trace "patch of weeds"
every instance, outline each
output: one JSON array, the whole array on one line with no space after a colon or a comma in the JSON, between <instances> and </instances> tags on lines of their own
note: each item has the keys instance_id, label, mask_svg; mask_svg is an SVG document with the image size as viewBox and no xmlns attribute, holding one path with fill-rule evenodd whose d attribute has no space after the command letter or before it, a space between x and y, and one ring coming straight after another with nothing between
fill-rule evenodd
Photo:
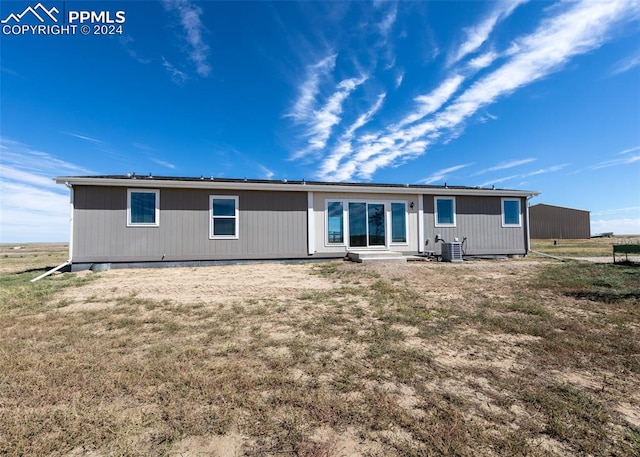
<instances>
[{"instance_id":1,"label":"patch of weeds","mask_svg":"<svg viewBox=\"0 0 640 457\"><path fill-rule=\"evenodd\" d=\"M360 307L353 307L352 309L352 313L355 318L360 319L366 316L366 313L364 309Z\"/></svg>"},{"instance_id":2,"label":"patch of weeds","mask_svg":"<svg viewBox=\"0 0 640 457\"><path fill-rule=\"evenodd\" d=\"M375 315L376 318L388 323L396 323L420 327L425 321L429 321L432 317L425 305L424 299L421 295L405 285L398 286L387 281L383 280L378 280L371 286L371 290L368 295L371 305L376 306Z\"/></svg>"},{"instance_id":3,"label":"patch of weeds","mask_svg":"<svg viewBox=\"0 0 640 457\"><path fill-rule=\"evenodd\" d=\"M312 320L307 320L301 324L300 328L310 335L322 336L327 338L337 336L343 333L343 326L346 324L345 319L340 313L329 311L317 316Z\"/></svg>"},{"instance_id":4,"label":"patch of weeds","mask_svg":"<svg viewBox=\"0 0 640 457\"><path fill-rule=\"evenodd\" d=\"M168 301L162 301L162 302L137 296L137 294L133 293L124 297L120 297L117 301L117 305L122 306L142 306L148 310L153 310L160 307L165 303L168 303Z\"/></svg>"},{"instance_id":5,"label":"patch of weeds","mask_svg":"<svg viewBox=\"0 0 640 457\"><path fill-rule=\"evenodd\" d=\"M292 359L296 361L299 364L303 364L307 363L312 360L313 356L313 351L309 344L307 344L299 339L294 339L287 341L286 345L289 349L291 354Z\"/></svg>"},{"instance_id":6,"label":"patch of weeds","mask_svg":"<svg viewBox=\"0 0 640 457\"><path fill-rule=\"evenodd\" d=\"M394 295L398 292L398 288L389 282L383 279L379 279L373 283L369 288L374 291L378 294L385 295Z\"/></svg>"},{"instance_id":7,"label":"patch of weeds","mask_svg":"<svg viewBox=\"0 0 640 457\"><path fill-rule=\"evenodd\" d=\"M233 304L232 302L231 308L234 313L238 315L244 315L245 313L245 308L242 303L234 302Z\"/></svg>"},{"instance_id":8,"label":"patch of weeds","mask_svg":"<svg viewBox=\"0 0 640 457\"><path fill-rule=\"evenodd\" d=\"M630 427L629 431L625 435L624 440L630 447L632 455L636 455L636 456L640 455L640 427Z\"/></svg>"},{"instance_id":9,"label":"patch of weeds","mask_svg":"<svg viewBox=\"0 0 640 457\"><path fill-rule=\"evenodd\" d=\"M321 291L311 291L309 292L305 292L299 295L298 298L299 300L308 301L318 302L323 301L332 297L334 297L332 293Z\"/></svg>"},{"instance_id":10,"label":"patch of weeds","mask_svg":"<svg viewBox=\"0 0 640 457\"><path fill-rule=\"evenodd\" d=\"M522 301L504 303L500 307L504 310L508 312L514 312L534 316L545 317L550 317L549 311L543 306L538 303L533 302L528 300L520 300Z\"/></svg>"},{"instance_id":11,"label":"patch of weeds","mask_svg":"<svg viewBox=\"0 0 640 457\"><path fill-rule=\"evenodd\" d=\"M516 302L487 301L481 302L474 312L462 313L460 319L470 322L488 332L498 332L516 335L520 334L538 337L544 337L554 332L558 320L553 317L546 307L529 298L524 298Z\"/></svg>"},{"instance_id":12,"label":"patch of weeds","mask_svg":"<svg viewBox=\"0 0 640 457\"><path fill-rule=\"evenodd\" d=\"M326 262L315 264L311 270L311 273L323 277L327 278L335 274L338 268L339 263L334 261L330 262Z\"/></svg>"},{"instance_id":13,"label":"patch of weeds","mask_svg":"<svg viewBox=\"0 0 640 457\"><path fill-rule=\"evenodd\" d=\"M67 273L45 278L33 283L29 281L35 276L31 273L17 273L0 275L0 314L10 310L17 310L21 313L27 313L44 307L49 301L54 294L63 289L71 287L78 287L88 283L98 277L94 275L79 277L71 273Z\"/></svg>"},{"instance_id":14,"label":"patch of weeds","mask_svg":"<svg viewBox=\"0 0 640 457\"><path fill-rule=\"evenodd\" d=\"M551 437L560 441L565 442L580 453L586 453L594 455L604 455L607 449L613 445L608 430L608 424L612 420L602 405L589 395L567 384L556 384L548 386L522 386L521 400L545 416L545 425L542 431Z\"/></svg>"},{"instance_id":15,"label":"patch of weeds","mask_svg":"<svg viewBox=\"0 0 640 457\"><path fill-rule=\"evenodd\" d=\"M181 329L181 325L177 322L174 320L168 320L163 323L163 331L170 334L176 334Z\"/></svg>"},{"instance_id":16,"label":"patch of weeds","mask_svg":"<svg viewBox=\"0 0 640 457\"><path fill-rule=\"evenodd\" d=\"M341 393L357 392L362 390L362 384L357 377L352 374L348 373L340 372L332 379L330 385L337 391Z\"/></svg>"},{"instance_id":17,"label":"patch of weeds","mask_svg":"<svg viewBox=\"0 0 640 457\"><path fill-rule=\"evenodd\" d=\"M607 303L613 303L625 300L630 300L636 302L640 299L640 268L610 264L565 263L560 265L549 265L541 271L534 286L554 290L578 298L584 298L595 301Z\"/></svg>"},{"instance_id":18,"label":"patch of weeds","mask_svg":"<svg viewBox=\"0 0 640 457\"><path fill-rule=\"evenodd\" d=\"M73 302L69 299L62 299L57 302L55 306L58 308L63 308L68 306L72 304Z\"/></svg>"},{"instance_id":19,"label":"patch of weeds","mask_svg":"<svg viewBox=\"0 0 640 457\"><path fill-rule=\"evenodd\" d=\"M118 319L107 322L106 326L107 330L120 329L130 329L141 326L142 322L136 319L128 317Z\"/></svg>"}]
</instances>

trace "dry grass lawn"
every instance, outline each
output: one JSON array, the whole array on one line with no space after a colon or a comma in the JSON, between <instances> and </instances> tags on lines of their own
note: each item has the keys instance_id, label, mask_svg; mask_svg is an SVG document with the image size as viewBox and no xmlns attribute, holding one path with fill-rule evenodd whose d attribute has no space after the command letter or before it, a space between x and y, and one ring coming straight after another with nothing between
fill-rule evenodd
<instances>
[{"instance_id":1,"label":"dry grass lawn","mask_svg":"<svg viewBox=\"0 0 640 457\"><path fill-rule=\"evenodd\" d=\"M111 271L57 275L29 284L38 271L23 271L57 264L65 258L61 248L40 251L27 247L19 254L0 256L0 455L15 456L295 456L318 457L357 456L469 456L640 455L640 268L632 265L593 264L528 258L524 260L361 265L338 262L307 264L271 264Z\"/></svg>"}]
</instances>

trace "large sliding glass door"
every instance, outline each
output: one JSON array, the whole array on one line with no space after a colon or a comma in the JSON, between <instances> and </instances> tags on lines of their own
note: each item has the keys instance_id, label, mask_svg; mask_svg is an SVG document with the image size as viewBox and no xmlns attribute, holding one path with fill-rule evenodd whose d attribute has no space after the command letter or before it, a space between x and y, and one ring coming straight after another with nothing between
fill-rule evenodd
<instances>
[{"instance_id":1,"label":"large sliding glass door","mask_svg":"<svg viewBox=\"0 0 640 457\"><path fill-rule=\"evenodd\" d=\"M349 233L349 247L367 247L367 218L366 203L349 202L348 207Z\"/></svg>"},{"instance_id":2,"label":"large sliding glass door","mask_svg":"<svg viewBox=\"0 0 640 457\"><path fill-rule=\"evenodd\" d=\"M386 246L385 212L384 204L380 203L367 203L368 223L368 246Z\"/></svg>"},{"instance_id":3,"label":"large sliding glass door","mask_svg":"<svg viewBox=\"0 0 640 457\"><path fill-rule=\"evenodd\" d=\"M348 207L349 231L349 247L361 247L386 246L385 204L381 203L349 202Z\"/></svg>"},{"instance_id":4,"label":"large sliding glass door","mask_svg":"<svg viewBox=\"0 0 640 457\"><path fill-rule=\"evenodd\" d=\"M400 200L369 200L325 199L326 212L325 227L325 243L326 247L339 246L348 248L365 248L382 249L397 246L408 246L409 235L408 226L408 214L409 202Z\"/></svg>"}]
</instances>

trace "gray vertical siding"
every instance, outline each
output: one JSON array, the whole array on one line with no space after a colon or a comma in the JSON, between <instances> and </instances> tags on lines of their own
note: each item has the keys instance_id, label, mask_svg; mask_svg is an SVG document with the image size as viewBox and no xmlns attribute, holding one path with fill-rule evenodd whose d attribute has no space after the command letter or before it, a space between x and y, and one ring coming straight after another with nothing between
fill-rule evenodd
<instances>
[{"instance_id":1,"label":"gray vertical siding","mask_svg":"<svg viewBox=\"0 0 640 457\"><path fill-rule=\"evenodd\" d=\"M542 204L538 204L530 207L530 222L531 238L548 239L554 238L563 239L589 239L591 234L590 225L590 213L587 211Z\"/></svg>"},{"instance_id":2,"label":"gray vertical siding","mask_svg":"<svg viewBox=\"0 0 640 457\"><path fill-rule=\"evenodd\" d=\"M522 255L527 253L526 238L526 199L521 198L521 227L502 227L502 202L501 197L492 197L456 196L456 227L435 227L434 195L424 195L424 203L425 239L429 239L426 249L441 254L441 243L434 243L436 234L440 234L445 241L453 241L457 237L461 242L466 236L466 240L463 246L466 255Z\"/></svg>"},{"instance_id":3,"label":"gray vertical siding","mask_svg":"<svg viewBox=\"0 0 640 457\"><path fill-rule=\"evenodd\" d=\"M308 201L306 192L260 191L256 190L238 191L203 189L160 188L160 204L159 227L127 227L127 187L103 186L74 186L74 202L73 263L110 262L190 261L205 260L291 258L308 258ZM434 195L424 195L424 236L431 241L425 248L441 253L441 244L434 244L435 235L439 234L447 241L466 238L465 253L469 255L498 254L525 254L527 250L526 198L521 199L521 227L502 227L501 197L485 196L456 196L456 227L435 227ZM418 202L419 195L328 193L314 192L314 215L316 256L339 255L346 249L325 246L326 217L325 199L336 198L390 201L397 200ZM209 240L209 199L211 195L233 195L239 197L239 239ZM418 252L418 204L408 214L408 239L406 245L391 248L408 252Z\"/></svg>"},{"instance_id":4,"label":"gray vertical siding","mask_svg":"<svg viewBox=\"0 0 640 457\"><path fill-rule=\"evenodd\" d=\"M119 262L209 260L307 257L307 195L303 192L240 191L236 192L211 189L160 189L160 206L159 227L126 227L127 187L74 186L74 262ZM209 195L237 195L239 199L239 238L235 240L209 240Z\"/></svg>"}]
</instances>

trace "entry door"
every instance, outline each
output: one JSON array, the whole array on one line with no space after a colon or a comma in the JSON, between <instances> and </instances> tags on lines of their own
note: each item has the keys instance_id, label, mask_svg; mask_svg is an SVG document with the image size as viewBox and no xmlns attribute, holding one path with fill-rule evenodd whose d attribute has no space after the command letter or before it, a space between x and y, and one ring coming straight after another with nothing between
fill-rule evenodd
<instances>
[{"instance_id":1,"label":"entry door","mask_svg":"<svg viewBox=\"0 0 640 457\"><path fill-rule=\"evenodd\" d=\"M385 205L381 203L349 202L348 206L349 228L349 247L386 247L386 239Z\"/></svg>"}]
</instances>

